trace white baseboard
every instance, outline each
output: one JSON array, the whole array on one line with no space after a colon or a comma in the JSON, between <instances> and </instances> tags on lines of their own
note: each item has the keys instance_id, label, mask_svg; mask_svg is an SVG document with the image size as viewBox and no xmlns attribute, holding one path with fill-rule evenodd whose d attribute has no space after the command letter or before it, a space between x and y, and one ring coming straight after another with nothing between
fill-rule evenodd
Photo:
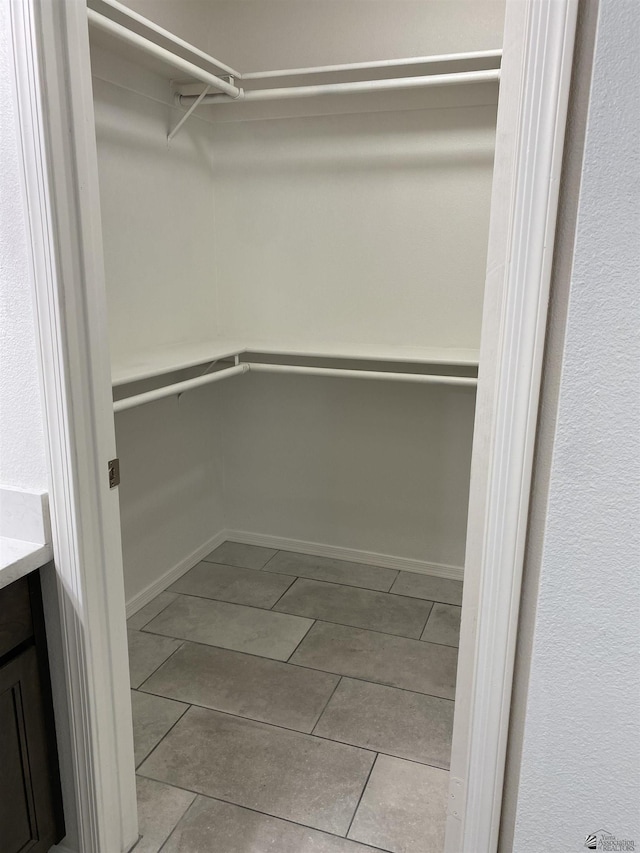
<instances>
[{"instance_id":1,"label":"white baseboard","mask_svg":"<svg viewBox=\"0 0 640 853\"><path fill-rule=\"evenodd\" d=\"M223 540L229 540L276 549L326 557L365 564L458 580L463 580L464 567L429 562L417 559L377 553L325 544L239 530L225 530L223 534Z\"/></svg>"},{"instance_id":2,"label":"white baseboard","mask_svg":"<svg viewBox=\"0 0 640 853\"><path fill-rule=\"evenodd\" d=\"M383 554L325 544L239 530L225 529L218 532L200 547L167 571L128 601L126 607L127 619L134 614L199 562L219 545L228 540L276 549L326 557L341 560L457 580L463 580L464 567L435 563L416 559Z\"/></svg>"},{"instance_id":3,"label":"white baseboard","mask_svg":"<svg viewBox=\"0 0 640 853\"><path fill-rule=\"evenodd\" d=\"M203 559L208 554L229 538L227 531L221 530L197 549L167 571L145 588L128 600L126 604L126 617L130 617L164 590Z\"/></svg>"}]
</instances>

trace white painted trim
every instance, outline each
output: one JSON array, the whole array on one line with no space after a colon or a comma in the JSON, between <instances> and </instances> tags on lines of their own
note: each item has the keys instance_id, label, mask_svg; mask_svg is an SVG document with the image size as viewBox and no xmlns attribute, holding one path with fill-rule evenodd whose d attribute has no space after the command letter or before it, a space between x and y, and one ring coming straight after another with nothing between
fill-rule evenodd
<instances>
[{"instance_id":1,"label":"white painted trim","mask_svg":"<svg viewBox=\"0 0 640 853\"><path fill-rule=\"evenodd\" d=\"M129 618L182 576L227 539L227 533L224 529L212 537L201 546L164 573L153 582L127 601L126 608L126 614Z\"/></svg>"},{"instance_id":2,"label":"white painted trim","mask_svg":"<svg viewBox=\"0 0 640 853\"><path fill-rule=\"evenodd\" d=\"M127 601L126 609L127 619L135 613L201 561L218 546L228 540L244 544L255 545L275 549L325 557L428 575L458 580L463 580L463 568L459 567L347 548L245 531L223 529L185 558L164 573L151 584Z\"/></svg>"},{"instance_id":3,"label":"white painted trim","mask_svg":"<svg viewBox=\"0 0 640 853\"><path fill-rule=\"evenodd\" d=\"M508 0L506 19L490 231L471 480L465 580L451 766L451 779L445 853L493 853L497 851L521 584L557 208L577 11L577 0Z\"/></svg>"},{"instance_id":4,"label":"white painted trim","mask_svg":"<svg viewBox=\"0 0 640 853\"><path fill-rule=\"evenodd\" d=\"M223 541L228 540L275 549L325 557L410 572L457 580L463 580L464 567L435 563L421 560L338 546L240 530L225 530Z\"/></svg>"},{"instance_id":5,"label":"white painted trim","mask_svg":"<svg viewBox=\"0 0 640 853\"><path fill-rule=\"evenodd\" d=\"M65 732L65 749L60 751L67 837L63 843L77 853L122 853L138 839L118 498L108 487L107 460L115 455L115 438L112 414L96 154L86 14L84 3L41 0L12 0L10 6L14 69L31 274L33 280L50 479L52 537L56 577L45 609L60 618L61 658L52 647L53 696L66 697L66 703L56 700L57 728Z\"/></svg>"}]
</instances>

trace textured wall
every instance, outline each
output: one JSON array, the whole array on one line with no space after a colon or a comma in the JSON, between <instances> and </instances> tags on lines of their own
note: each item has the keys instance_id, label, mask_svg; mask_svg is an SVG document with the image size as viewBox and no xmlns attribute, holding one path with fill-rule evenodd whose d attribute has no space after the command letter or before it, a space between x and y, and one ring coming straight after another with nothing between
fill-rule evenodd
<instances>
[{"instance_id":1,"label":"textured wall","mask_svg":"<svg viewBox=\"0 0 640 853\"><path fill-rule=\"evenodd\" d=\"M13 106L11 46L9 40L8 3L0 3L0 101L2 112L0 124L0 438L0 484L20 488L37 490L47 488L47 479L32 300L30 285L23 207L19 177L18 153Z\"/></svg>"},{"instance_id":2,"label":"textured wall","mask_svg":"<svg viewBox=\"0 0 640 853\"><path fill-rule=\"evenodd\" d=\"M638 613L640 609L638 506L640 475L638 439L640 425L638 325L640 320L638 230L640 104L638 99L640 4L624 0L601 0L595 51L595 59L562 366L552 365L561 375L531 659L514 840L507 849L520 853L582 850L585 836L603 829L640 845L640 669L638 665Z\"/></svg>"}]
</instances>

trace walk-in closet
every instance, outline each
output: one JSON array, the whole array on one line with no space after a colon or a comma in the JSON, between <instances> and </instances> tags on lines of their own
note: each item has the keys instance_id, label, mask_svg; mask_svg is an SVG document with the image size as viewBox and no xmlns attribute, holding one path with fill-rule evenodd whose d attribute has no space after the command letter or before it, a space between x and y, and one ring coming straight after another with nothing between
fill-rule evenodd
<instances>
[{"instance_id":1,"label":"walk-in closet","mask_svg":"<svg viewBox=\"0 0 640 853\"><path fill-rule=\"evenodd\" d=\"M130 660L140 839L135 850L153 853L443 853L471 463L505 4L491 0L126 0L89 0L88 9L117 460L112 467L113 485L118 483Z\"/></svg>"}]
</instances>

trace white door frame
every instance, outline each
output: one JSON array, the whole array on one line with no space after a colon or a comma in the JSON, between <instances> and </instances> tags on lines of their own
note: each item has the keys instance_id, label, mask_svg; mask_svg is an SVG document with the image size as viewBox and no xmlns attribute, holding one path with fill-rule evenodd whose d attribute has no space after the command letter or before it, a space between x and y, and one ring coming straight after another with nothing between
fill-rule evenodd
<instances>
[{"instance_id":1,"label":"white door frame","mask_svg":"<svg viewBox=\"0 0 640 853\"><path fill-rule=\"evenodd\" d=\"M68 768L71 779L62 779L68 794L65 804L67 831L64 849L80 853L123 853L136 842L138 835L118 494L108 485L108 460L116 456L107 329L95 135L85 3L80 0L10 0L16 102L21 149L27 233L34 290L50 479L53 545L62 638L62 659L51 674L65 680L68 708L56 707L57 725L69 733L70 756L62 755L61 769Z\"/></svg>"},{"instance_id":2,"label":"white door frame","mask_svg":"<svg viewBox=\"0 0 640 853\"><path fill-rule=\"evenodd\" d=\"M107 483L107 460L115 455L94 123L85 3L81 0L11 0L17 95L50 460L55 562L59 587L78 831L77 849L83 853L124 853L136 841L137 830L118 499ZM462 626L446 843L446 853L494 853L497 847L519 601L559 183L578 0L507 0L507 9L472 470Z\"/></svg>"},{"instance_id":3,"label":"white door frame","mask_svg":"<svg viewBox=\"0 0 640 853\"><path fill-rule=\"evenodd\" d=\"M474 434L464 588L445 851L451 853L495 853L498 842L521 587L559 190L578 7L578 0L507 0L479 373Z\"/></svg>"}]
</instances>

